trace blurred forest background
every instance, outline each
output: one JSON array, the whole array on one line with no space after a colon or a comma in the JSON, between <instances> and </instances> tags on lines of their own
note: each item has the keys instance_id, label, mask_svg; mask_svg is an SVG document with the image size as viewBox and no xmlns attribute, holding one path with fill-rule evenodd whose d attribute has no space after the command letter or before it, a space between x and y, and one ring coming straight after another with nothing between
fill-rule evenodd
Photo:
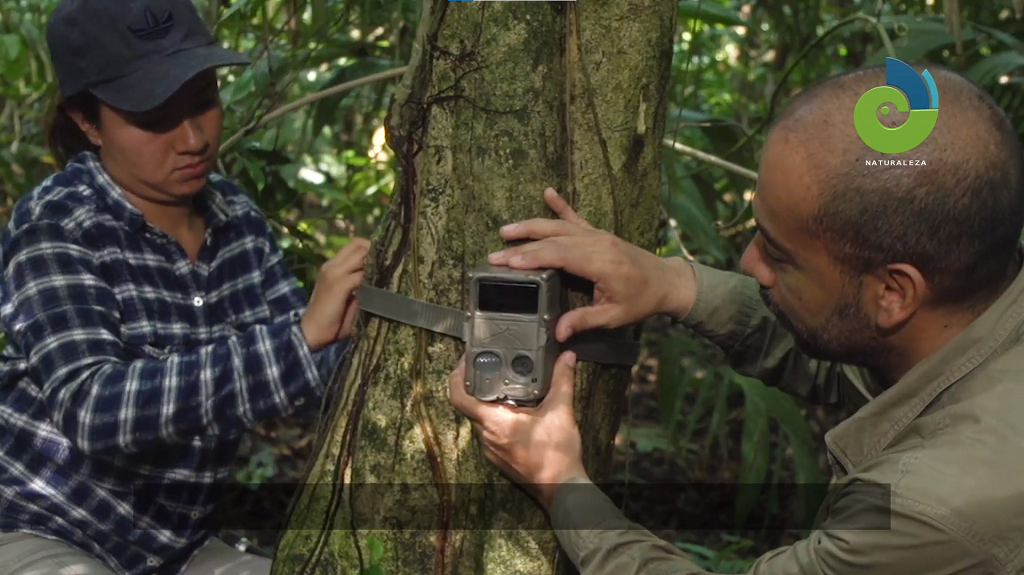
<instances>
[{"instance_id":1,"label":"blurred forest background","mask_svg":"<svg viewBox=\"0 0 1024 575\"><path fill-rule=\"evenodd\" d=\"M989 91L1024 135L1024 0L917 0L898 2L871 0L680 0L660 191L667 216L661 223L664 255L687 252L701 262L733 270L753 232L746 203L753 188L765 124L799 89L834 73L882 62L885 57L940 63L960 71ZM420 10L416 0L194 0L224 45L248 54L255 65L222 76L222 97L226 112L222 169L246 187L271 219L298 279L310 288L320 264L354 236L370 236L393 192L394 163L382 129L388 102L407 61ZM688 504L696 516L728 518L737 528L661 533L718 573L740 572L758 554L802 536L799 530L766 530L764 525L797 512L782 502L786 484L825 482L829 477L821 436L844 415L803 404L729 370L716 352L676 328L652 322L646 341L646 356L633 384L618 442L618 476L633 482L744 482L763 488L740 492L734 501L694 501ZM0 224L18 198L57 168L45 145L44 132L55 88L43 32L56 0L0 0ZM315 422L284 421L256 430L239 453L237 475L244 482L299 481L309 454Z\"/></svg>"}]
</instances>

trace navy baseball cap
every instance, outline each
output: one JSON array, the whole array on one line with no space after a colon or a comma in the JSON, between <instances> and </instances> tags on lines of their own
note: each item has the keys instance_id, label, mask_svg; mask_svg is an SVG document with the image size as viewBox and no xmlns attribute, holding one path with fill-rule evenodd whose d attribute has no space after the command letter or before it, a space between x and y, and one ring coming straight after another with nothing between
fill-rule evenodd
<instances>
[{"instance_id":1,"label":"navy baseball cap","mask_svg":"<svg viewBox=\"0 0 1024 575\"><path fill-rule=\"evenodd\" d=\"M220 47L190 0L62 0L51 14L46 33L50 56L61 91L66 97L87 90L110 106L131 112L141 112L156 108L198 73L212 68L250 64L249 60L240 54Z\"/></svg>"}]
</instances>

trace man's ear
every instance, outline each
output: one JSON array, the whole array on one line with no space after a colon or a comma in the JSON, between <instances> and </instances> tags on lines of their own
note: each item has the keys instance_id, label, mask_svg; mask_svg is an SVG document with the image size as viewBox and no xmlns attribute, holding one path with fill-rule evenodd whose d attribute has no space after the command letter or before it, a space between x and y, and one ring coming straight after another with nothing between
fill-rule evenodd
<instances>
[{"instance_id":1,"label":"man's ear","mask_svg":"<svg viewBox=\"0 0 1024 575\"><path fill-rule=\"evenodd\" d=\"M84 117L80 111L73 109L67 109L68 114L90 141L94 145L98 147L102 147L102 139L96 126L86 121Z\"/></svg>"},{"instance_id":2,"label":"man's ear","mask_svg":"<svg viewBox=\"0 0 1024 575\"><path fill-rule=\"evenodd\" d=\"M869 298L875 321L879 327L885 330L897 329L911 319L923 305L927 298L929 286L920 271L912 265L901 263L886 265L871 275Z\"/></svg>"}]
</instances>

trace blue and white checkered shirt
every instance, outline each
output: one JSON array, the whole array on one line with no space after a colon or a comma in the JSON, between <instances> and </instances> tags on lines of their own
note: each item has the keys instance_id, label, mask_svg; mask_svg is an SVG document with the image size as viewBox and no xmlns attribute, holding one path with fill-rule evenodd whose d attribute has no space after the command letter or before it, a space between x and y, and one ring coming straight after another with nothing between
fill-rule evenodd
<instances>
[{"instance_id":1,"label":"blue and white checkered shirt","mask_svg":"<svg viewBox=\"0 0 1024 575\"><path fill-rule=\"evenodd\" d=\"M104 171L95 155L83 152L19 201L3 238L0 318L9 345L0 357L0 531L23 531L66 541L94 555L120 574L178 574L209 536L207 515L217 503L213 491L230 481L230 468L243 432L266 420L317 407L346 342L337 342L312 355L297 324L308 297L284 263L281 252L264 218L243 190L216 174L198 197L209 228L198 259L194 265L176 240L146 222Z\"/></svg>"}]
</instances>

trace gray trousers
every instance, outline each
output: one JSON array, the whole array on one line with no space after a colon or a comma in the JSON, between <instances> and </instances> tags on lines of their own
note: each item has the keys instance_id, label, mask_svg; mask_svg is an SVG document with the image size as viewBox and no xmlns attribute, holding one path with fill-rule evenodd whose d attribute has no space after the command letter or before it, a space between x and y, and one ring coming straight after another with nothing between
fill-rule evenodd
<instances>
[{"instance_id":1,"label":"gray trousers","mask_svg":"<svg viewBox=\"0 0 1024 575\"><path fill-rule=\"evenodd\" d=\"M0 533L0 575L116 575L100 561L81 550L62 542L24 533ZM218 539L211 539L193 559L185 571L186 575L266 575L270 574L271 560L234 549Z\"/></svg>"}]
</instances>

